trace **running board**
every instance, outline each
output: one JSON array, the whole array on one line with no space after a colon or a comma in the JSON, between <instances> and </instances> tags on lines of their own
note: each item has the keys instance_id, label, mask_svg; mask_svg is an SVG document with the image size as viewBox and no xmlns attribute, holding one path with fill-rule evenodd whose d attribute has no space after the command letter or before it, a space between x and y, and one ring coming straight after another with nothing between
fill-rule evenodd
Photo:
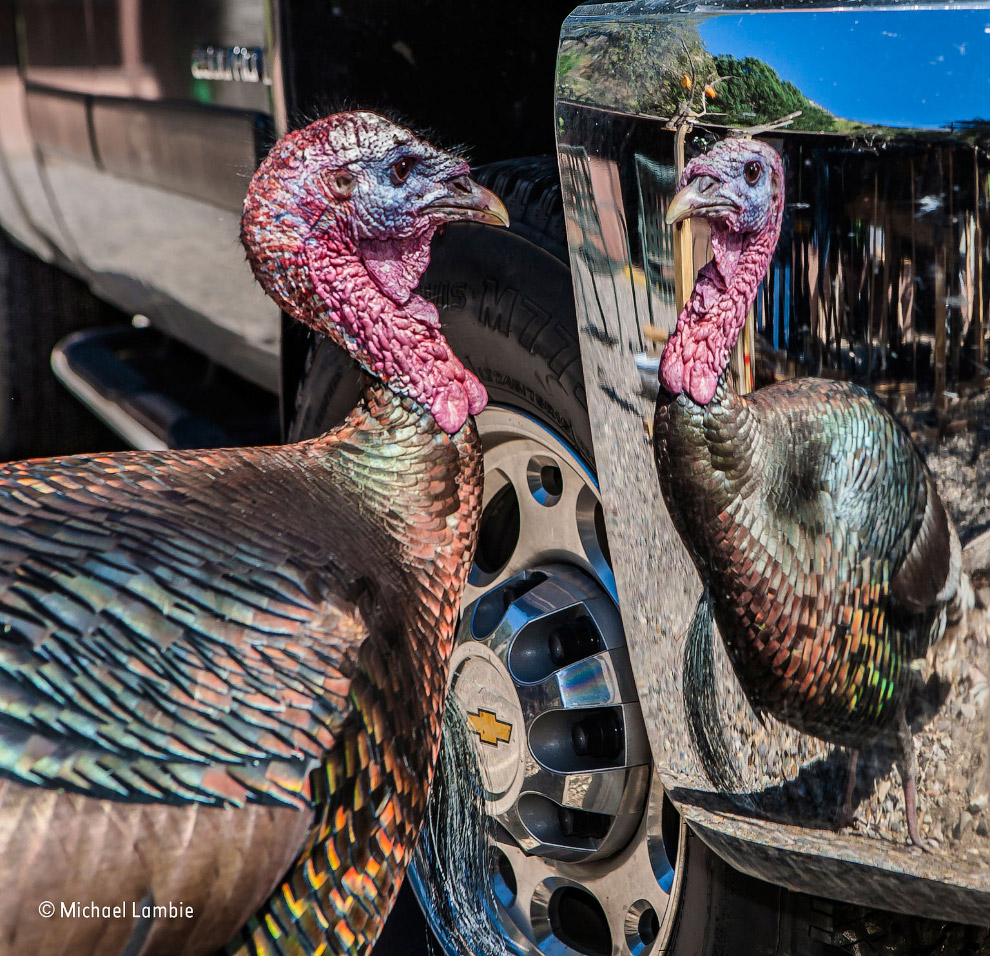
<instances>
[{"instance_id":1,"label":"running board","mask_svg":"<svg viewBox=\"0 0 990 956\"><path fill-rule=\"evenodd\" d=\"M200 353L150 327L116 326L77 332L60 341L51 354L52 370L61 383L98 418L136 449L203 448L279 443L278 397L212 362Z\"/></svg>"}]
</instances>

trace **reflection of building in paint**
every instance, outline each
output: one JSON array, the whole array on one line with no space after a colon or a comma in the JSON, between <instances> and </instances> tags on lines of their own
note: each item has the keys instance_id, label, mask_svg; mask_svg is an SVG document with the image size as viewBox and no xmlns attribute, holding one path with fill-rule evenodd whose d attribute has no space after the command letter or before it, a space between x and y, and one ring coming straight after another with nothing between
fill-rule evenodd
<instances>
[{"instance_id":1,"label":"reflection of building in paint","mask_svg":"<svg viewBox=\"0 0 990 956\"><path fill-rule=\"evenodd\" d=\"M67 9L65 4L48 4L49 10L42 9L23 21L28 31L38 31L38 35L28 35L26 40L35 56L29 63L29 80L64 90L73 90L91 94L146 98L158 98L163 94L155 68L143 47L147 39L143 22L141 0L117 0L108 4L81 4L75 10ZM60 56L53 56L51 65L43 55L40 59L35 51L45 49L46 45L39 35L46 28L55 31L79 31L80 62L73 65L64 64L64 46L59 46Z\"/></svg>"}]
</instances>

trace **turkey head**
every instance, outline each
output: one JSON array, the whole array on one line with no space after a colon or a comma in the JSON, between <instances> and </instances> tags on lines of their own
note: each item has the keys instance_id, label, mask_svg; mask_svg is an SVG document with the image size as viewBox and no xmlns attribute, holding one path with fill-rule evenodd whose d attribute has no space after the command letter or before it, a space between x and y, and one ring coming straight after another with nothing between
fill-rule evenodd
<instances>
[{"instance_id":1,"label":"turkey head","mask_svg":"<svg viewBox=\"0 0 990 956\"><path fill-rule=\"evenodd\" d=\"M291 315L334 339L374 376L428 408L443 430L453 435L470 415L480 412L488 399L479 381L455 358L440 330L436 307L413 292L430 260L430 243L438 227L463 219L506 226L508 213L495 195L469 179L465 160L442 151L378 114L366 112L340 113L290 134L277 144L254 176L245 201L241 235L253 271L268 294Z\"/></svg>"}]
</instances>

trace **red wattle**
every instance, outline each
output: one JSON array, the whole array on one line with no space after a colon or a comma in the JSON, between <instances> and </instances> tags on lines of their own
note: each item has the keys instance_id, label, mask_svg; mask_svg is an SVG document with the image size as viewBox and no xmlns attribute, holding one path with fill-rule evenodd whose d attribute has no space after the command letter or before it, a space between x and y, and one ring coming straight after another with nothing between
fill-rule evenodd
<instances>
[{"instance_id":1,"label":"red wattle","mask_svg":"<svg viewBox=\"0 0 990 956\"><path fill-rule=\"evenodd\" d=\"M319 242L306 242L311 277L321 304L333 318L322 321L310 319L311 324L331 334L344 332L343 345L394 390L407 395L428 409L444 431L451 435L461 429L469 414L476 414L487 405L487 394L483 386L454 355L442 333L436 307L420 297L409 293L406 266L386 269L383 260L377 260L372 273L366 261L353 253L336 260L326 252L334 236L322 236ZM383 294L382 283L399 276L393 295ZM403 304L396 303L404 294L407 298ZM417 256L417 265L425 260Z\"/></svg>"}]
</instances>

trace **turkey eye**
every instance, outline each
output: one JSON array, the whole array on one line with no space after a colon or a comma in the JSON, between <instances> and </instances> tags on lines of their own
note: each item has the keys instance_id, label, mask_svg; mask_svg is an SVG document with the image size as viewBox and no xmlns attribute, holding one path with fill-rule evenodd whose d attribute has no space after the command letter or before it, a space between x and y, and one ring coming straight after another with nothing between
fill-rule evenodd
<instances>
[{"instance_id":1,"label":"turkey eye","mask_svg":"<svg viewBox=\"0 0 990 956\"><path fill-rule=\"evenodd\" d=\"M393 164L391 168L391 177L394 184L399 185L405 182L414 164L414 160L408 157L403 157Z\"/></svg>"},{"instance_id":2,"label":"turkey eye","mask_svg":"<svg viewBox=\"0 0 990 956\"><path fill-rule=\"evenodd\" d=\"M744 176L748 185L755 185L759 180L762 170L761 165L755 161L750 161L744 165Z\"/></svg>"}]
</instances>

